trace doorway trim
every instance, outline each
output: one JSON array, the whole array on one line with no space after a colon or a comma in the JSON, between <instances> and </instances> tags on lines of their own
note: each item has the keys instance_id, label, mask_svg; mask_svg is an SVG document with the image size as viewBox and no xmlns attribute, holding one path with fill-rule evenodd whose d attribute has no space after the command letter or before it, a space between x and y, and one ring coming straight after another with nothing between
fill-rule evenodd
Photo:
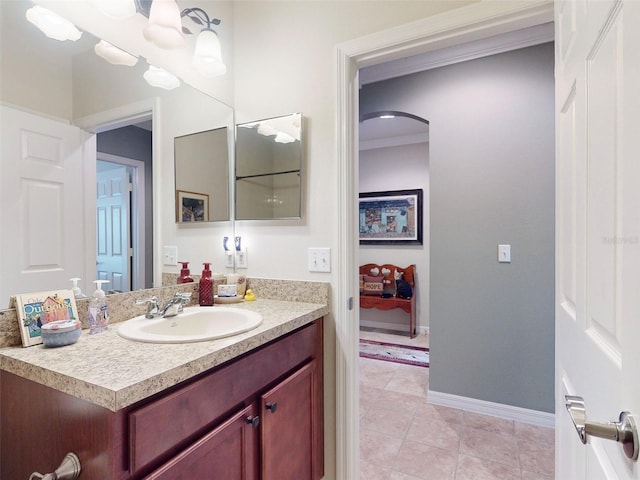
<instances>
[{"instance_id":1,"label":"doorway trim","mask_svg":"<svg viewBox=\"0 0 640 480\"><path fill-rule=\"evenodd\" d=\"M358 289L357 280L358 239L357 230L358 164L358 125L359 121L358 92L359 88L358 69L417 54L449 47L539 25L553 21L553 0L484 1L474 4L340 44L336 48L337 59L336 118L338 217L338 252L335 296L336 300L336 479L343 480L359 478L359 390L358 358L359 316L355 293Z\"/></svg>"},{"instance_id":2,"label":"doorway trim","mask_svg":"<svg viewBox=\"0 0 640 480\"><path fill-rule=\"evenodd\" d=\"M153 205L160 205L162 201L160 189L162 178L161 163L160 159L162 154L160 128L160 101L158 96L150 99L138 101L124 106L86 116L75 120L75 124L84 130L94 133L98 133L129 125L147 119L152 118L152 182L153 186L152 199ZM160 213L160 208L153 208L153 226L151 234L153 241L153 262L152 266L153 274L153 285L159 287L162 283L162 258L157 252L161 252L161 241L159 233L162 229L162 219ZM95 213L95 198L93 210Z\"/></svg>"}]
</instances>

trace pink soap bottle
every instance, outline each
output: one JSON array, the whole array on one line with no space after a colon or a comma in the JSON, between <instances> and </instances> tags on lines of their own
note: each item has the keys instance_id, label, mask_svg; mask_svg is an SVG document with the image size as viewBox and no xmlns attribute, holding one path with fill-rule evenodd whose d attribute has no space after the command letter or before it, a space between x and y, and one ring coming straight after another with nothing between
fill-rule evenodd
<instances>
[{"instance_id":1,"label":"pink soap bottle","mask_svg":"<svg viewBox=\"0 0 640 480\"><path fill-rule=\"evenodd\" d=\"M211 277L210 263L203 263L204 267L201 278L199 284L199 304L202 306L212 306L214 303L213 285L213 281Z\"/></svg>"},{"instance_id":2,"label":"pink soap bottle","mask_svg":"<svg viewBox=\"0 0 640 480\"><path fill-rule=\"evenodd\" d=\"M194 280L190 275L190 271L188 267L189 263L190 262L178 262L182 264L182 268L180 274L180 275L177 280L178 284L194 282Z\"/></svg>"}]
</instances>

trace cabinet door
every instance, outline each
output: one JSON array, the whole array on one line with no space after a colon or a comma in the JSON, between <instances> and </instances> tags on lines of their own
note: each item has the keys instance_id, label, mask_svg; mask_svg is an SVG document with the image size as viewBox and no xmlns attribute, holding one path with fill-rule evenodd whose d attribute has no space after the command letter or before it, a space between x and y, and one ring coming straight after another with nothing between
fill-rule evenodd
<instances>
[{"instance_id":1,"label":"cabinet door","mask_svg":"<svg viewBox=\"0 0 640 480\"><path fill-rule=\"evenodd\" d=\"M315 464L316 460L314 453L315 437L317 425L316 414L318 407L314 388L317 362L313 361L300 369L261 397L262 443L262 480L314 480L314 473L317 469Z\"/></svg>"},{"instance_id":2,"label":"cabinet door","mask_svg":"<svg viewBox=\"0 0 640 480\"><path fill-rule=\"evenodd\" d=\"M256 418L257 406L252 404L239 412L187 449L145 478L145 480L190 480L197 479L258 480L258 421L250 421Z\"/></svg>"}]
</instances>

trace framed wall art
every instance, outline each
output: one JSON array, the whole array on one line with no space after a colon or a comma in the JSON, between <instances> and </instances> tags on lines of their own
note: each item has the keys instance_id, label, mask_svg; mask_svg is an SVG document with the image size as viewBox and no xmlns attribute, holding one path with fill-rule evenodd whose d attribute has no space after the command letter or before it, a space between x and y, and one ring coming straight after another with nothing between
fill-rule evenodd
<instances>
[{"instance_id":1,"label":"framed wall art","mask_svg":"<svg viewBox=\"0 0 640 480\"><path fill-rule=\"evenodd\" d=\"M177 195L176 204L177 218L179 223L200 222L209 221L209 195L207 194L186 191L180 190L175 191Z\"/></svg>"},{"instance_id":2,"label":"framed wall art","mask_svg":"<svg viewBox=\"0 0 640 480\"><path fill-rule=\"evenodd\" d=\"M422 231L423 215L422 211L423 195L423 189L401 190L396 191L360 193L359 206L359 237L361 245L422 245Z\"/></svg>"}]
</instances>

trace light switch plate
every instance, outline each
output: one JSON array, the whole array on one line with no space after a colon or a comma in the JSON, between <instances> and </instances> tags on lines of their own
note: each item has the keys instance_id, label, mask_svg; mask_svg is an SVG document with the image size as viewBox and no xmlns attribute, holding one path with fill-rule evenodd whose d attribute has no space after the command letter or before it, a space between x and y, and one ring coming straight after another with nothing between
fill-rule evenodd
<instances>
[{"instance_id":1,"label":"light switch plate","mask_svg":"<svg viewBox=\"0 0 640 480\"><path fill-rule=\"evenodd\" d=\"M177 266L178 263L177 258L178 257L177 252L177 246L163 246L163 265L170 266Z\"/></svg>"},{"instance_id":2,"label":"light switch plate","mask_svg":"<svg viewBox=\"0 0 640 480\"><path fill-rule=\"evenodd\" d=\"M247 250L246 249L246 248L235 252L236 253L235 258L236 267L239 268L244 269L248 268Z\"/></svg>"},{"instance_id":3,"label":"light switch plate","mask_svg":"<svg viewBox=\"0 0 640 480\"><path fill-rule=\"evenodd\" d=\"M498 245L498 261L501 263L510 263L511 261L511 245L505 244L502 244Z\"/></svg>"},{"instance_id":4,"label":"light switch plate","mask_svg":"<svg viewBox=\"0 0 640 480\"><path fill-rule=\"evenodd\" d=\"M308 248L308 270L311 272L331 272L331 261L330 248Z\"/></svg>"}]
</instances>

